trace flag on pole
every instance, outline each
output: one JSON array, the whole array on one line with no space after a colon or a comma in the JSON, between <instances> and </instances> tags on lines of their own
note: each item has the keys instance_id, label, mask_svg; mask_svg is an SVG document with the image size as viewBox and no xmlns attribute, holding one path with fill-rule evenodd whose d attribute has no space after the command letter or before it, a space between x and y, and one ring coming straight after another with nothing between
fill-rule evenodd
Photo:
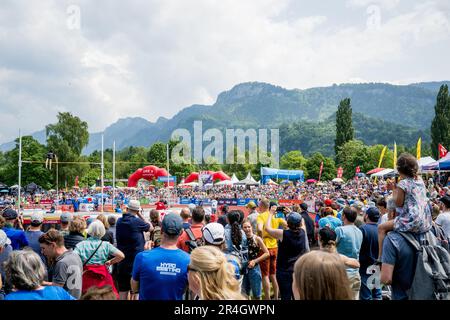
<instances>
[{"instance_id":1,"label":"flag on pole","mask_svg":"<svg viewBox=\"0 0 450 320\"><path fill-rule=\"evenodd\" d=\"M341 167L339 167L337 171L337 178L342 178L343 172L343 168Z\"/></svg>"},{"instance_id":2,"label":"flag on pole","mask_svg":"<svg viewBox=\"0 0 450 320\"><path fill-rule=\"evenodd\" d=\"M397 157L397 149L396 142L394 142L394 148L393 163L393 167L394 171L396 169Z\"/></svg>"},{"instance_id":3,"label":"flag on pole","mask_svg":"<svg viewBox=\"0 0 450 320\"><path fill-rule=\"evenodd\" d=\"M355 173L357 174L360 173L360 166L357 166L356 169Z\"/></svg>"},{"instance_id":4,"label":"flag on pole","mask_svg":"<svg viewBox=\"0 0 450 320\"><path fill-rule=\"evenodd\" d=\"M79 187L78 183L79 185L79 177L77 176L76 175L74 187L78 188Z\"/></svg>"},{"instance_id":5,"label":"flag on pole","mask_svg":"<svg viewBox=\"0 0 450 320\"><path fill-rule=\"evenodd\" d=\"M378 168L381 168L381 165L387 148L385 145L381 153L378 165Z\"/></svg>"},{"instance_id":6,"label":"flag on pole","mask_svg":"<svg viewBox=\"0 0 450 320\"><path fill-rule=\"evenodd\" d=\"M444 146L441 145L443 144L439 144L438 146L439 150L439 159L444 157L446 156L448 152Z\"/></svg>"},{"instance_id":7,"label":"flag on pole","mask_svg":"<svg viewBox=\"0 0 450 320\"><path fill-rule=\"evenodd\" d=\"M320 181L323 169L323 160L320 165L319 177L318 180Z\"/></svg>"},{"instance_id":8,"label":"flag on pole","mask_svg":"<svg viewBox=\"0 0 450 320\"><path fill-rule=\"evenodd\" d=\"M417 145L417 153L416 157L418 161L421 157L421 136L418 140Z\"/></svg>"}]
</instances>

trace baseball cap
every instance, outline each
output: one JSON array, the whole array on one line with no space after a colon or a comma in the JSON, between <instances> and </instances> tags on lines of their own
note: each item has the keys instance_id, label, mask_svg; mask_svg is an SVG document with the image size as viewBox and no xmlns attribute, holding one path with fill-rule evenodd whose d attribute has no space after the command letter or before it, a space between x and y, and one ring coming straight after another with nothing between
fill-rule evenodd
<instances>
[{"instance_id":1,"label":"baseball cap","mask_svg":"<svg viewBox=\"0 0 450 320\"><path fill-rule=\"evenodd\" d=\"M172 212L170 213L165 215L162 222L162 230L165 234L172 235L179 235L183 229L183 221L180 215Z\"/></svg>"},{"instance_id":2,"label":"baseball cap","mask_svg":"<svg viewBox=\"0 0 450 320\"><path fill-rule=\"evenodd\" d=\"M223 243L225 240L225 234L223 225L219 223L214 222L206 225L202 228L202 232L204 240L209 244L215 245L219 245Z\"/></svg>"},{"instance_id":3,"label":"baseball cap","mask_svg":"<svg viewBox=\"0 0 450 320\"><path fill-rule=\"evenodd\" d=\"M330 199L326 199L324 202L325 205L327 206L331 206L333 203L334 202Z\"/></svg>"},{"instance_id":4,"label":"baseball cap","mask_svg":"<svg viewBox=\"0 0 450 320\"><path fill-rule=\"evenodd\" d=\"M250 201L246 206L248 208L252 209L256 208L256 205L254 201Z\"/></svg>"},{"instance_id":5,"label":"baseball cap","mask_svg":"<svg viewBox=\"0 0 450 320\"><path fill-rule=\"evenodd\" d=\"M31 216L31 222L38 223L42 223L44 219L44 217L42 213L40 212L34 212Z\"/></svg>"},{"instance_id":6,"label":"baseball cap","mask_svg":"<svg viewBox=\"0 0 450 320\"><path fill-rule=\"evenodd\" d=\"M443 203L447 208L450 208L450 197L449 195L445 195L438 200Z\"/></svg>"},{"instance_id":7,"label":"baseball cap","mask_svg":"<svg viewBox=\"0 0 450 320\"><path fill-rule=\"evenodd\" d=\"M67 212L65 212L60 215L60 221L63 223L68 223L72 220L72 216L71 213Z\"/></svg>"},{"instance_id":8,"label":"baseball cap","mask_svg":"<svg viewBox=\"0 0 450 320\"><path fill-rule=\"evenodd\" d=\"M0 247L6 247L4 246L9 245L11 244L11 240L9 239L4 231L0 229Z\"/></svg>"},{"instance_id":9,"label":"baseball cap","mask_svg":"<svg viewBox=\"0 0 450 320\"><path fill-rule=\"evenodd\" d=\"M301 225L302 217L299 213L295 212L291 212L293 213L290 213L287 219L287 221L288 225L297 226Z\"/></svg>"},{"instance_id":10,"label":"baseball cap","mask_svg":"<svg viewBox=\"0 0 450 320\"><path fill-rule=\"evenodd\" d=\"M5 210L2 215L7 220L13 220L17 218L18 216L17 212L13 209L9 208Z\"/></svg>"},{"instance_id":11,"label":"baseball cap","mask_svg":"<svg viewBox=\"0 0 450 320\"><path fill-rule=\"evenodd\" d=\"M378 222L378 221L380 217L380 213L378 208L376 207L369 207L366 213L369 219L373 222Z\"/></svg>"}]
</instances>

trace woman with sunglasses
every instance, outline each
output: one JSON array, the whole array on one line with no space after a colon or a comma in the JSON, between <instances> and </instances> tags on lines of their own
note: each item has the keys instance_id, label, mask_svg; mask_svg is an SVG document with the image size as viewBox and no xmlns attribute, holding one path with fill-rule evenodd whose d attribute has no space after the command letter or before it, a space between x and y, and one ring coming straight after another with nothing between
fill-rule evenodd
<instances>
[{"instance_id":1,"label":"woman with sunglasses","mask_svg":"<svg viewBox=\"0 0 450 320\"><path fill-rule=\"evenodd\" d=\"M243 300L246 298L241 294L239 282L235 277L235 273L234 266L228 262L223 252L216 247L207 245L196 248L192 251L190 263L188 266L189 275L188 273L189 288L199 300Z\"/></svg>"}]
</instances>

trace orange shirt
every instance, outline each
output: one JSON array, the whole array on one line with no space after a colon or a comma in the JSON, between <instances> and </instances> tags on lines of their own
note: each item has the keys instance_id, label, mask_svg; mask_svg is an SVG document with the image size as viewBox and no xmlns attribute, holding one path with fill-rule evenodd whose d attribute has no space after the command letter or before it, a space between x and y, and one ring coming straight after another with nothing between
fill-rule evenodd
<instances>
[{"instance_id":1,"label":"orange shirt","mask_svg":"<svg viewBox=\"0 0 450 320\"><path fill-rule=\"evenodd\" d=\"M188 253L189 253L189 247L186 245L186 241L189 241L190 239L186 231L183 231L177 242L177 247ZM203 224L195 224L190 227L196 239L201 238L202 238L202 230Z\"/></svg>"}]
</instances>

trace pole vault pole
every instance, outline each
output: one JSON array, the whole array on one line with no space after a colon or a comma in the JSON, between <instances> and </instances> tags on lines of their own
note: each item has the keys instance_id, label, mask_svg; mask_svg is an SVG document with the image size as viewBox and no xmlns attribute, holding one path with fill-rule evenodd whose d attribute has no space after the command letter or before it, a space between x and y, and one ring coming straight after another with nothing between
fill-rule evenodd
<instances>
[{"instance_id":1,"label":"pole vault pole","mask_svg":"<svg viewBox=\"0 0 450 320\"><path fill-rule=\"evenodd\" d=\"M101 146L101 211L103 214L104 208L104 201L103 203L104 197L103 193L104 191L104 136L102 133Z\"/></svg>"},{"instance_id":2,"label":"pole vault pole","mask_svg":"<svg viewBox=\"0 0 450 320\"><path fill-rule=\"evenodd\" d=\"M19 151L18 170L18 212L20 216L21 193L21 178L22 160L22 138L20 128L19 131Z\"/></svg>"},{"instance_id":3,"label":"pole vault pole","mask_svg":"<svg viewBox=\"0 0 450 320\"><path fill-rule=\"evenodd\" d=\"M112 189L113 187L112 194L112 205L114 211L115 190L115 151L116 153L115 139L113 142L113 176Z\"/></svg>"}]
</instances>

